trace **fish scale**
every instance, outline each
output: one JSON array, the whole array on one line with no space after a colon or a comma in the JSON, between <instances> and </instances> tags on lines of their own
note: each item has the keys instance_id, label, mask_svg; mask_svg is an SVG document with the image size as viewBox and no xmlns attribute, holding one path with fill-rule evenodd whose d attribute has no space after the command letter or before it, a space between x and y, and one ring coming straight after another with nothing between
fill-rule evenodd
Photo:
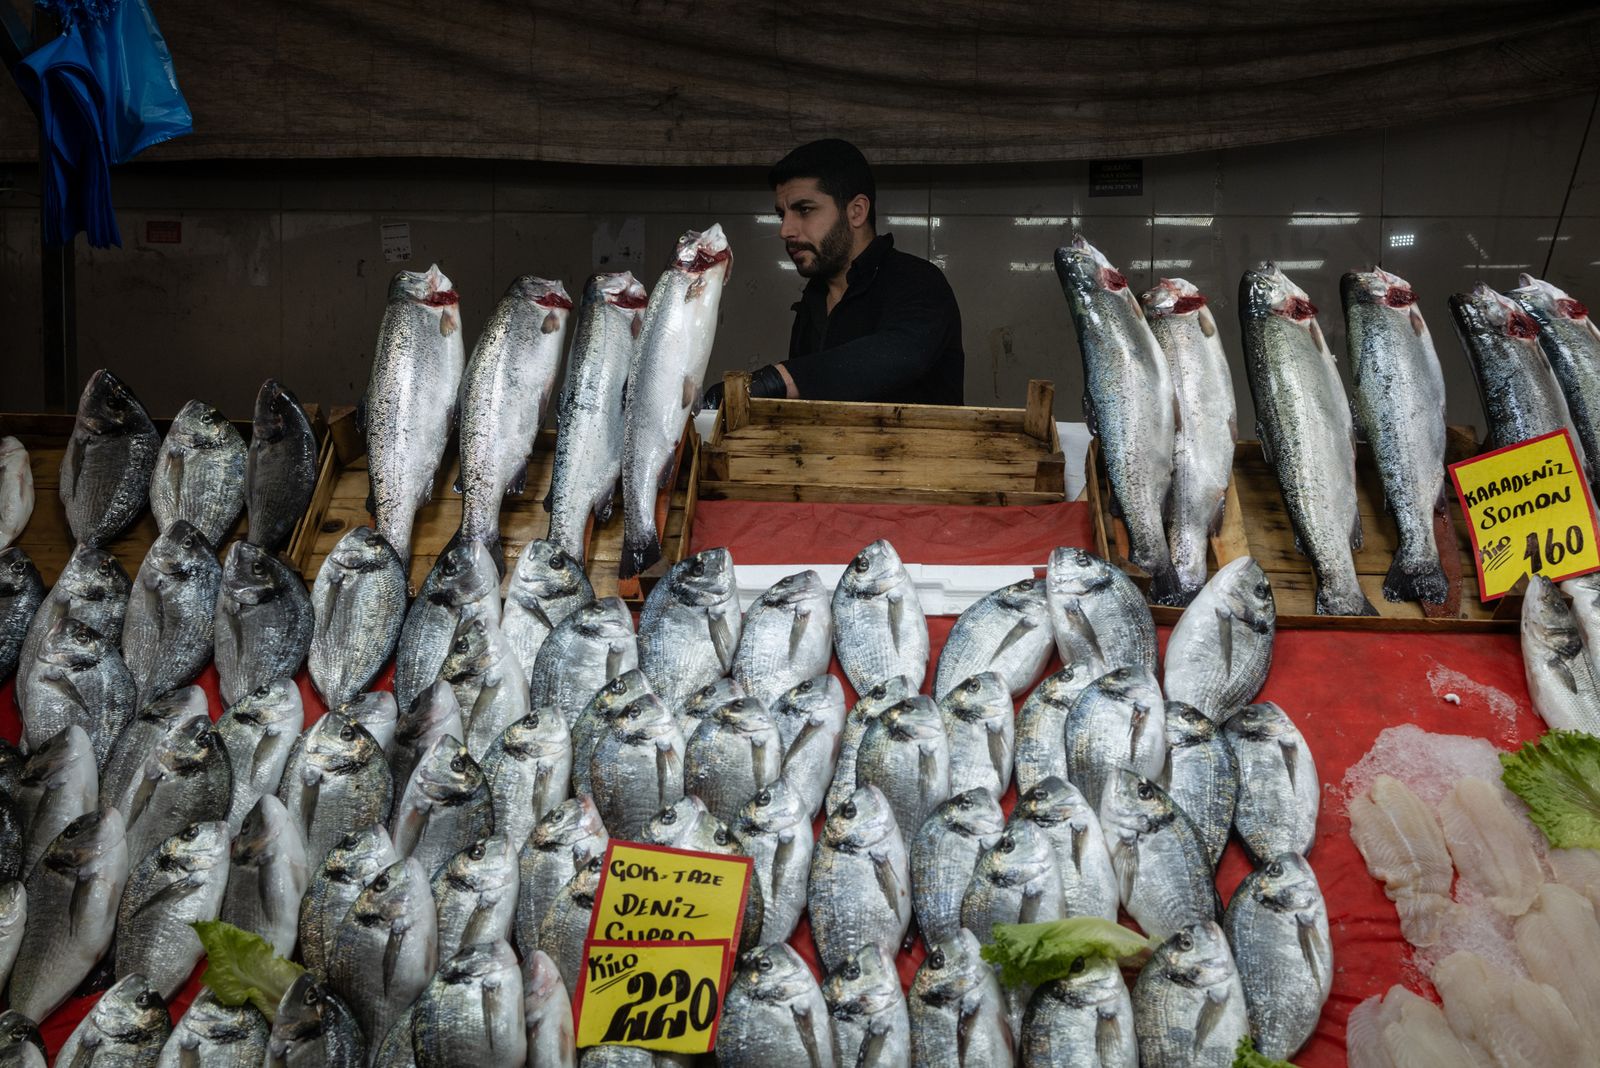
<instances>
[{"instance_id":1,"label":"fish scale","mask_svg":"<svg viewBox=\"0 0 1600 1068\"><path fill-rule=\"evenodd\" d=\"M153 1068L171 1031L171 1025L165 1001L143 975L134 974L125 977L108 989L82 1019L57 1052L57 1062L65 1066L88 1065L96 1061L109 1065L126 1065L130 1068Z\"/></svg>"},{"instance_id":2,"label":"fish scale","mask_svg":"<svg viewBox=\"0 0 1600 1068\"><path fill-rule=\"evenodd\" d=\"M204 1065L208 1068L260 1068L267 1053L271 1028L265 1016L248 1002L235 1007L225 1006L210 989L201 989L173 1029L154 1068L188 1068L195 1065Z\"/></svg>"},{"instance_id":3,"label":"fish scale","mask_svg":"<svg viewBox=\"0 0 1600 1068\"><path fill-rule=\"evenodd\" d=\"M1157 652L1155 625L1143 594L1122 570L1082 548L1065 546L1053 549L1047 566L1046 596L1057 649L1064 665L1081 668L1083 684L1119 666L1142 666L1155 669Z\"/></svg>"},{"instance_id":4,"label":"fish scale","mask_svg":"<svg viewBox=\"0 0 1600 1068\"><path fill-rule=\"evenodd\" d=\"M961 928L950 940L933 944L917 972L907 996L911 1028L912 1063L920 1068L951 1066L955 1068L1007 1068L1016 1063L1014 1039L1007 1020L1005 1000L992 966L981 958L981 946L973 932Z\"/></svg>"},{"instance_id":5,"label":"fish scale","mask_svg":"<svg viewBox=\"0 0 1600 1068\"><path fill-rule=\"evenodd\" d=\"M1138 1068L1139 1059L1134 1026L1132 999L1116 962L1105 958L1092 958L1073 963L1071 974L1040 986L1028 1003L1018 1042L1025 1063L1043 1068L1061 1068L1081 1065L1085 1068Z\"/></svg>"},{"instance_id":6,"label":"fish scale","mask_svg":"<svg viewBox=\"0 0 1600 1068\"><path fill-rule=\"evenodd\" d=\"M1222 932L1215 922L1191 924L1172 934L1158 948L1140 972L1132 992L1133 1012L1141 1068L1227 1068L1233 1064L1238 1042L1250 1032L1238 969Z\"/></svg>"},{"instance_id":7,"label":"fish scale","mask_svg":"<svg viewBox=\"0 0 1600 1068\"><path fill-rule=\"evenodd\" d=\"M304 839L279 799L269 794L261 797L250 811L237 833L231 850L226 889L218 918L264 938L279 956L288 957L295 949L302 901L310 879Z\"/></svg>"},{"instance_id":8,"label":"fish scale","mask_svg":"<svg viewBox=\"0 0 1600 1068\"><path fill-rule=\"evenodd\" d=\"M437 967L437 932L435 908L426 873L416 858L408 858L386 868L357 896L346 918L338 927L328 959L329 983L348 1003L364 1035L386 1035L395 1018L420 995Z\"/></svg>"},{"instance_id":9,"label":"fish scale","mask_svg":"<svg viewBox=\"0 0 1600 1068\"><path fill-rule=\"evenodd\" d=\"M655 585L642 609L639 622L640 663L653 689L671 708L680 707L694 692L726 675L732 668L743 625L732 558L725 547L705 550L673 565L665 579Z\"/></svg>"},{"instance_id":10,"label":"fish scale","mask_svg":"<svg viewBox=\"0 0 1600 1068\"><path fill-rule=\"evenodd\" d=\"M1589 316L1587 308L1557 286L1524 273L1519 278L1520 285L1506 294L1539 324L1539 339L1566 400L1570 417L1586 457L1600 457L1600 333Z\"/></svg>"},{"instance_id":11,"label":"fish scale","mask_svg":"<svg viewBox=\"0 0 1600 1068\"><path fill-rule=\"evenodd\" d=\"M164 998L172 998L187 980L204 951L192 923L217 919L225 893L230 865L227 825L221 819L193 823L165 840L136 866L129 878L118 909L114 957L115 974L120 978L142 974Z\"/></svg>"},{"instance_id":12,"label":"fish scale","mask_svg":"<svg viewBox=\"0 0 1600 1068\"><path fill-rule=\"evenodd\" d=\"M986 671L1000 675L1013 695L1024 693L1038 679L1053 651L1054 643L1044 580L1026 579L989 593L963 611L956 621L939 656L933 693L941 700L963 681Z\"/></svg>"},{"instance_id":13,"label":"fish scale","mask_svg":"<svg viewBox=\"0 0 1600 1068\"><path fill-rule=\"evenodd\" d=\"M12 436L2 436L0 440L0 552L11 546L26 526L31 516L35 502L34 481L28 452L19 440Z\"/></svg>"},{"instance_id":14,"label":"fish scale","mask_svg":"<svg viewBox=\"0 0 1600 1068\"><path fill-rule=\"evenodd\" d=\"M754 860L754 875L764 898L763 938L769 942L789 939L806 907L808 877L815 844L811 819L802 797L784 778L750 798L731 827L743 850Z\"/></svg>"},{"instance_id":15,"label":"fish scale","mask_svg":"<svg viewBox=\"0 0 1600 1068\"><path fill-rule=\"evenodd\" d=\"M548 712L533 712L509 725L490 748L481 765L489 786L497 831L520 848L539 819L568 796L570 790L573 747L565 721L560 715Z\"/></svg>"},{"instance_id":16,"label":"fish scale","mask_svg":"<svg viewBox=\"0 0 1600 1068\"><path fill-rule=\"evenodd\" d=\"M552 542L537 538L526 545L505 580L502 627L523 668L524 677L530 684L539 648L557 625L582 606L594 600L592 587L580 563Z\"/></svg>"},{"instance_id":17,"label":"fish scale","mask_svg":"<svg viewBox=\"0 0 1600 1068\"><path fill-rule=\"evenodd\" d=\"M922 938L929 945L951 939L960 928L961 903L981 855L997 843L1005 825L996 797L986 789L976 788L951 797L934 810L909 842L909 868L914 912Z\"/></svg>"},{"instance_id":18,"label":"fish scale","mask_svg":"<svg viewBox=\"0 0 1600 1068\"><path fill-rule=\"evenodd\" d=\"M759 597L746 614L730 674L749 695L768 707L795 685L826 672L832 658L833 646L831 595L813 569L783 577Z\"/></svg>"},{"instance_id":19,"label":"fish scale","mask_svg":"<svg viewBox=\"0 0 1600 1068\"><path fill-rule=\"evenodd\" d=\"M910 1064L911 1046L909 1013L892 952L882 945L868 945L861 948L825 978L821 991L833 1020L833 1049L839 1068L881 1068Z\"/></svg>"},{"instance_id":20,"label":"fish scale","mask_svg":"<svg viewBox=\"0 0 1600 1068\"><path fill-rule=\"evenodd\" d=\"M306 967L322 978L326 977L327 957L335 934L350 906L368 884L397 860L387 830L380 824L375 823L365 828L347 833L328 853L325 859L316 865L299 910L298 937L299 953Z\"/></svg>"},{"instance_id":21,"label":"fish scale","mask_svg":"<svg viewBox=\"0 0 1600 1068\"><path fill-rule=\"evenodd\" d=\"M833 1029L825 1000L812 973L798 953L786 944L777 943L762 947L743 957L727 992L717 1035L715 1050L718 1064L732 1068L768 1068L780 1064L804 1063L819 1068L835 1068Z\"/></svg>"},{"instance_id":22,"label":"fish scale","mask_svg":"<svg viewBox=\"0 0 1600 1068\"><path fill-rule=\"evenodd\" d=\"M526 1056L526 1036L521 975L515 955L504 940L483 940L445 960L416 1003L413 1018L413 1044L417 1068L458 1068L464 1064L485 1068L520 1068Z\"/></svg>"},{"instance_id":23,"label":"fish scale","mask_svg":"<svg viewBox=\"0 0 1600 1068\"><path fill-rule=\"evenodd\" d=\"M659 697L647 693L608 720L591 757L591 778L595 801L610 834L625 840L636 840L653 815L683 797L686 770L685 745L675 717Z\"/></svg>"}]
</instances>

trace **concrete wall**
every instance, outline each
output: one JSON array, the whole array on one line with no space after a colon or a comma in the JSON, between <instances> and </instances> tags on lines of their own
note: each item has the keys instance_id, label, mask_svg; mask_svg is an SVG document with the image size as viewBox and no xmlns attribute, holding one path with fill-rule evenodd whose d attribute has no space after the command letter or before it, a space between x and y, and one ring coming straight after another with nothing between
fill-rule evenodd
<instances>
[{"instance_id":1,"label":"concrete wall","mask_svg":"<svg viewBox=\"0 0 1600 1068\"><path fill-rule=\"evenodd\" d=\"M123 249L77 251L78 382L103 365L127 377L155 415L170 415L189 397L201 397L243 417L263 376L277 375L308 401L351 403L364 388L388 279L396 269L439 263L458 285L469 342L506 284L523 272L562 278L575 296L594 269L631 269L651 285L680 231L721 221L736 254L710 374L782 358L799 284L776 236L770 196L758 171L620 170L380 161L345 165L133 166L115 175ZM1145 159L1142 196L1090 197L1087 163L1046 167L885 170L880 176L879 228L946 269L964 313L968 403L1020 405L1030 376L1056 380L1058 418L1079 418L1082 372L1067 309L1050 265L1052 251L1078 227L1142 289L1161 276L1186 276L1208 293L1235 361L1239 360L1235 294L1244 267L1274 257L1311 294L1333 349L1344 360L1337 280L1342 271L1376 261L1413 281L1446 367L1452 421L1482 424L1476 391L1448 318L1445 297L1482 279L1503 290L1525 269L1600 305L1600 137L1591 136L1595 99L1586 97L1402 128L1251 149ZM0 171L0 384L0 409L41 408L37 198L32 173ZM384 223L407 223L412 255L405 262L386 262L380 234ZM1243 371L1236 369L1242 434L1253 424ZM154 239L173 221L182 227L177 244Z\"/></svg>"}]
</instances>

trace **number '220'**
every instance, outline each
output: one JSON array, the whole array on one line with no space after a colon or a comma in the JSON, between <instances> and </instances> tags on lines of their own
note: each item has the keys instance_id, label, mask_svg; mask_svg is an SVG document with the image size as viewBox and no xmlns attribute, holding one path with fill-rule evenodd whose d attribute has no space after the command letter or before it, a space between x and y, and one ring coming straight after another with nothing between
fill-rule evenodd
<instances>
[{"instance_id":1,"label":"number '220'","mask_svg":"<svg viewBox=\"0 0 1600 1068\"><path fill-rule=\"evenodd\" d=\"M689 974L681 969L674 969L661 978L659 985L653 973L643 972L627 979L627 992L631 998L616 1009L601 1043L644 1041L682 1037L691 1025L695 1031L707 1031L715 1017L718 990L712 980L704 977L692 985ZM669 1009L686 1001L688 1008L669 1013ZM651 1011L648 1003L659 998L659 1004Z\"/></svg>"}]
</instances>

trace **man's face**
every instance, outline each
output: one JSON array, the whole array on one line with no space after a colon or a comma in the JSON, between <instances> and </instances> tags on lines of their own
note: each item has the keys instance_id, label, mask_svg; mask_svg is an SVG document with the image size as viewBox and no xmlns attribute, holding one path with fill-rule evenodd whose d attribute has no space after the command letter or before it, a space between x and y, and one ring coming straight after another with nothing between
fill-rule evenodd
<instances>
[{"instance_id":1,"label":"man's face","mask_svg":"<svg viewBox=\"0 0 1600 1068\"><path fill-rule=\"evenodd\" d=\"M820 190L816 178L796 178L779 185L775 191L775 209L780 221L780 236L801 277L833 277L848 266L851 246L851 235L848 221L832 197Z\"/></svg>"}]
</instances>

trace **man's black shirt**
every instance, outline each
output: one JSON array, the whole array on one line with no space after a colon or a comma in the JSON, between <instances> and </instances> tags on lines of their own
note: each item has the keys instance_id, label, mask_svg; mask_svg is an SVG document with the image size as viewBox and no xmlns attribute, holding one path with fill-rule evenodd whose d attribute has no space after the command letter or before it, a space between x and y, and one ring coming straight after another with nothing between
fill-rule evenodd
<instances>
[{"instance_id":1,"label":"man's black shirt","mask_svg":"<svg viewBox=\"0 0 1600 1068\"><path fill-rule=\"evenodd\" d=\"M942 271L924 259L894 249L891 234L878 235L852 264L847 273L847 289L830 316L827 310L827 280L813 277L793 309L796 314L786 366L802 399L961 405L964 393L964 365L959 308Z\"/></svg>"}]
</instances>

